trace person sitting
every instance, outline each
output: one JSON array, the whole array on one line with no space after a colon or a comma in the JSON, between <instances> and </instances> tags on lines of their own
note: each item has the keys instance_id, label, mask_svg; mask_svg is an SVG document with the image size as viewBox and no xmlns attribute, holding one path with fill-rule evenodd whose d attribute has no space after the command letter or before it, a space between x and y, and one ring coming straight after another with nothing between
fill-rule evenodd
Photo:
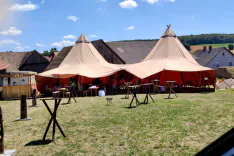
<instances>
[{"instance_id":1,"label":"person sitting","mask_svg":"<svg viewBox=\"0 0 234 156\"><path fill-rule=\"evenodd\" d=\"M44 89L44 95L45 97L49 97L52 96L52 89L47 86L49 85L46 85Z\"/></svg>"}]
</instances>

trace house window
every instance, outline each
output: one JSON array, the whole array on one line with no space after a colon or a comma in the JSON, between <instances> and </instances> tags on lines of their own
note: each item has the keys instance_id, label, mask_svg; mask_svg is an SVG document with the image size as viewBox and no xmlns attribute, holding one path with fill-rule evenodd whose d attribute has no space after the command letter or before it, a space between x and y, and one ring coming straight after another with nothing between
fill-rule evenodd
<instances>
[{"instance_id":1,"label":"house window","mask_svg":"<svg viewBox=\"0 0 234 156\"><path fill-rule=\"evenodd\" d=\"M216 68L220 67L219 66L219 62L216 62Z\"/></svg>"},{"instance_id":2,"label":"house window","mask_svg":"<svg viewBox=\"0 0 234 156\"><path fill-rule=\"evenodd\" d=\"M225 53L223 51L223 56L225 56Z\"/></svg>"},{"instance_id":3,"label":"house window","mask_svg":"<svg viewBox=\"0 0 234 156\"><path fill-rule=\"evenodd\" d=\"M232 62L230 60L229 62L229 66L231 67L232 66Z\"/></svg>"}]
</instances>

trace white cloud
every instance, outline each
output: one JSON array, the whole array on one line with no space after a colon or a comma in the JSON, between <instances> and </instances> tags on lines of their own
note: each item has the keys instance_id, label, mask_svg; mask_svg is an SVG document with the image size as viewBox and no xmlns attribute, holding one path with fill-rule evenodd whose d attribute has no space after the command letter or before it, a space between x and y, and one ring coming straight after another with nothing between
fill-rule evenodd
<instances>
[{"instance_id":1,"label":"white cloud","mask_svg":"<svg viewBox=\"0 0 234 156\"><path fill-rule=\"evenodd\" d=\"M10 27L9 29L5 31L1 31L0 34L1 35L15 35L13 36L17 35L21 35L22 33L22 31L20 30L18 30L14 27Z\"/></svg>"},{"instance_id":2,"label":"white cloud","mask_svg":"<svg viewBox=\"0 0 234 156\"><path fill-rule=\"evenodd\" d=\"M100 11L105 11L107 9L105 8L98 8L97 11L102 12Z\"/></svg>"},{"instance_id":3,"label":"white cloud","mask_svg":"<svg viewBox=\"0 0 234 156\"><path fill-rule=\"evenodd\" d=\"M44 44L36 43L36 46L40 47L44 47L45 45Z\"/></svg>"},{"instance_id":4,"label":"white cloud","mask_svg":"<svg viewBox=\"0 0 234 156\"><path fill-rule=\"evenodd\" d=\"M190 17L190 19L194 20L196 18L194 17Z\"/></svg>"},{"instance_id":5,"label":"white cloud","mask_svg":"<svg viewBox=\"0 0 234 156\"><path fill-rule=\"evenodd\" d=\"M26 46L23 48L28 49L32 47Z\"/></svg>"},{"instance_id":6,"label":"white cloud","mask_svg":"<svg viewBox=\"0 0 234 156\"><path fill-rule=\"evenodd\" d=\"M16 46L16 50L19 51L24 51L24 46L23 48L20 44L19 46Z\"/></svg>"},{"instance_id":7,"label":"white cloud","mask_svg":"<svg viewBox=\"0 0 234 156\"><path fill-rule=\"evenodd\" d=\"M142 0L145 1L150 4L152 4L157 3L161 1L168 2L175 2L175 0Z\"/></svg>"},{"instance_id":8,"label":"white cloud","mask_svg":"<svg viewBox=\"0 0 234 156\"><path fill-rule=\"evenodd\" d=\"M8 39L4 40L0 40L0 44L12 44L21 45L16 41Z\"/></svg>"},{"instance_id":9,"label":"white cloud","mask_svg":"<svg viewBox=\"0 0 234 156\"><path fill-rule=\"evenodd\" d=\"M130 27L124 29L131 30L135 28L134 26L130 26Z\"/></svg>"},{"instance_id":10,"label":"white cloud","mask_svg":"<svg viewBox=\"0 0 234 156\"><path fill-rule=\"evenodd\" d=\"M42 2L40 3L44 4L44 0L42 0Z\"/></svg>"},{"instance_id":11,"label":"white cloud","mask_svg":"<svg viewBox=\"0 0 234 156\"><path fill-rule=\"evenodd\" d=\"M71 15L71 16L66 17L70 20L71 20L75 22L81 18L74 16Z\"/></svg>"},{"instance_id":12,"label":"white cloud","mask_svg":"<svg viewBox=\"0 0 234 156\"><path fill-rule=\"evenodd\" d=\"M89 37L94 38L99 37L96 35L89 35Z\"/></svg>"},{"instance_id":13,"label":"white cloud","mask_svg":"<svg viewBox=\"0 0 234 156\"><path fill-rule=\"evenodd\" d=\"M151 4L153 4L159 2L159 0L143 0Z\"/></svg>"},{"instance_id":14,"label":"white cloud","mask_svg":"<svg viewBox=\"0 0 234 156\"><path fill-rule=\"evenodd\" d=\"M9 39L4 39L6 40L0 40L0 45L7 44L15 44L16 45L15 50L20 51L24 51L24 47L17 41ZM27 47L26 45L25 48Z\"/></svg>"},{"instance_id":15,"label":"white cloud","mask_svg":"<svg viewBox=\"0 0 234 156\"><path fill-rule=\"evenodd\" d=\"M75 39L77 37L73 35L68 35L63 37L65 38L63 39Z\"/></svg>"},{"instance_id":16,"label":"white cloud","mask_svg":"<svg viewBox=\"0 0 234 156\"><path fill-rule=\"evenodd\" d=\"M70 46L75 44L75 42L73 42L66 40L64 40L60 42L55 42L50 45L52 46L59 47Z\"/></svg>"},{"instance_id":17,"label":"white cloud","mask_svg":"<svg viewBox=\"0 0 234 156\"><path fill-rule=\"evenodd\" d=\"M137 1L131 0L124 0L123 2L119 3L119 4L121 8L131 9L136 7L139 5L135 2Z\"/></svg>"},{"instance_id":18,"label":"white cloud","mask_svg":"<svg viewBox=\"0 0 234 156\"><path fill-rule=\"evenodd\" d=\"M100 0L103 2L107 2L107 0Z\"/></svg>"},{"instance_id":19,"label":"white cloud","mask_svg":"<svg viewBox=\"0 0 234 156\"><path fill-rule=\"evenodd\" d=\"M35 4L33 4L29 1L28 0L28 4L22 4L24 5L19 4L15 4L10 7L9 10L17 12L21 12L30 11L37 9L39 7Z\"/></svg>"}]
</instances>

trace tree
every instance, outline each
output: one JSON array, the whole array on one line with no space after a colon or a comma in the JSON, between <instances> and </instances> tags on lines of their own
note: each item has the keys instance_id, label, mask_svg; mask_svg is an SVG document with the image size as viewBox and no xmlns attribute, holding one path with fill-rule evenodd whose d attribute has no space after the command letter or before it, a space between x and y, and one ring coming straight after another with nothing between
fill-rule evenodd
<instances>
[{"instance_id":1,"label":"tree","mask_svg":"<svg viewBox=\"0 0 234 156\"><path fill-rule=\"evenodd\" d=\"M203 48L203 52L205 52L207 48L206 47L205 45Z\"/></svg>"},{"instance_id":2,"label":"tree","mask_svg":"<svg viewBox=\"0 0 234 156\"><path fill-rule=\"evenodd\" d=\"M56 53L58 51L57 48L51 48L50 52L49 53L50 56L53 56L55 51Z\"/></svg>"},{"instance_id":3,"label":"tree","mask_svg":"<svg viewBox=\"0 0 234 156\"><path fill-rule=\"evenodd\" d=\"M209 49L209 51L212 51L212 46L210 44Z\"/></svg>"},{"instance_id":4,"label":"tree","mask_svg":"<svg viewBox=\"0 0 234 156\"><path fill-rule=\"evenodd\" d=\"M229 44L228 47L229 50L233 50L234 48L233 44Z\"/></svg>"},{"instance_id":5,"label":"tree","mask_svg":"<svg viewBox=\"0 0 234 156\"><path fill-rule=\"evenodd\" d=\"M181 43L183 44L185 48L189 51L191 50L190 46L191 45L186 42Z\"/></svg>"},{"instance_id":6,"label":"tree","mask_svg":"<svg viewBox=\"0 0 234 156\"><path fill-rule=\"evenodd\" d=\"M42 52L44 53L40 54L43 56L50 56L50 53L46 50Z\"/></svg>"}]
</instances>

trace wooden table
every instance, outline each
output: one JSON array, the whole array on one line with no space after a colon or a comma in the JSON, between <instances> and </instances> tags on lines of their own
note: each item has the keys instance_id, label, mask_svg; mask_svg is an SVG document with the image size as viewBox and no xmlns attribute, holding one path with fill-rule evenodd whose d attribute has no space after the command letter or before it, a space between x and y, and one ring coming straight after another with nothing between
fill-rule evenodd
<instances>
[{"instance_id":1,"label":"wooden table","mask_svg":"<svg viewBox=\"0 0 234 156\"><path fill-rule=\"evenodd\" d=\"M62 92L62 97L64 97L65 93L66 90L67 92L67 88L61 88L57 89L57 90Z\"/></svg>"},{"instance_id":2,"label":"wooden table","mask_svg":"<svg viewBox=\"0 0 234 156\"><path fill-rule=\"evenodd\" d=\"M132 82L126 82L124 83L126 87L127 92L126 90L126 92L125 99L129 99L129 94L133 95L132 94L132 93L129 87L128 86L132 85Z\"/></svg>"},{"instance_id":3,"label":"wooden table","mask_svg":"<svg viewBox=\"0 0 234 156\"><path fill-rule=\"evenodd\" d=\"M128 86L129 89L132 89L133 93L133 96L129 107L131 108L131 106L133 102L134 98L136 101L136 107L140 106L138 105L140 104L138 99L136 95L137 89L138 87L139 89L140 85L136 85L132 86Z\"/></svg>"},{"instance_id":4,"label":"wooden table","mask_svg":"<svg viewBox=\"0 0 234 156\"><path fill-rule=\"evenodd\" d=\"M171 92L172 94L173 92L176 97L177 97L177 96L174 90L173 89L176 82L177 81L166 81L166 84L169 88L169 94L168 99L170 99Z\"/></svg>"},{"instance_id":5,"label":"wooden table","mask_svg":"<svg viewBox=\"0 0 234 156\"><path fill-rule=\"evenodd\" d=\"M63 98L44 98L42 99L41 99L46 107L51 116L50 120L47 127L43 137L42 141L45 141L46 136L52 122L53 120L52 133L52 141L55 141L55 128L56 124L58 128L59 129L63 136L64 137L66 137L62 129L58 123L56 118L57 110L59 106L62 99ZM48 105L46 101L50 101L48 100L53 100L55 101L54 108L54 112L52 112Z\"/></svg>"},{"instance_id":6,"label":"wooden table","mask_svg":"<svg viewBox=\"0 0 234 156\"><path fill-rule=\"evenodd\" d=\"M94 89L95 93L95 96L97 96L97 90L100 88L98 87L89 87L90 93L91 91L91 95L92 97L92 92Z\"/></svg>"},{"instance_id":7,"label":"wooden table","mask_svg":"<svg viewBox=\"0 0 234 156\"><path fill-rule=\"evenodd\" d=\"M70 95L67 103L70 104L71 98L72 97L76 103L77 103L77 102L74 95L75 95L75 94L73 89L75 88L72 88L76 86L68 86L66 87L67 89L70 93Z\"/></svg>"},{"instance_id":8,"label":"wooden table","mask_svg":"<svg viewBox=\"0 0 234 156\"><path fill-rule=\"evenodd\" d=\"M206 76L204 79L204 87L205 89L209 89L210 87L208 83L209 80Z\"/></svg>"},{"instance_id":9,"label":"wooden table","mask_svg":"<svg viewBox=\"0 0 234 156\"><path fill-rule=\"evenodd\" d=\"M144 102L144 104L148 104L148 97L150 97L153 102L154 102L154 101L151 95L150 94L150 90L152 85L153 87L154 83L144 83L146 84L141 84L142 87L143 85L146 89L146 96Z\"/></svg>"},{"instance_id":10,"label":"wooden table","mask_svg":"<svg viewBox=\"0 0 234 156\"><path fill-rule=\"evenodd\" d=\"M161 81L156 79L152 82L154 82L153 86L154 84L154 88L153 92L158 93L156 92L160 93L161 92L158 88L158 83Z\"/></svg>"}]
</instances>

